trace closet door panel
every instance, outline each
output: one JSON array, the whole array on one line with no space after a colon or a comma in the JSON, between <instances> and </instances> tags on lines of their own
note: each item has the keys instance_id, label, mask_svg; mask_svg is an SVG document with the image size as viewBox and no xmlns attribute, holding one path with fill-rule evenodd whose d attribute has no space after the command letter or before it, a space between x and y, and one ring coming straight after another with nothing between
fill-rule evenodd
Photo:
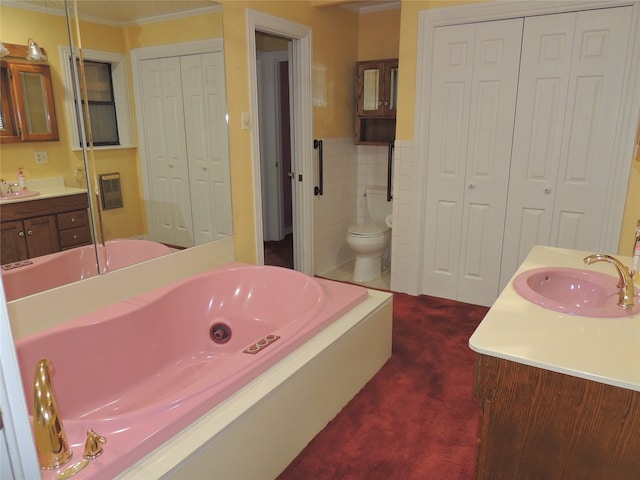
<instances>
[{"instance_id":1,"label":"closet door panel","mask_svg":"<svg viewBox=\"0 0 640 480\"><path fill-rule=\"evenodd\" d=\"M462 219L462 205L464 194L469 114L470 107L475 27L468 25L436 28L434 38L433 76L431 86L430 132L428 142L428 157L425 232L423 271L423 293L436 296L455 299L457 290Z\"/></svg>"},{"instance_id":2,"label":"closet door panel","mask_svg":"<svg viewBox=\"0 0 640 480\"><path fill-rule=\"evenodd\" d=\"M551 245L591 251L601 250L604 242L604 234L601 228L611 173L611 161L620 106L631 17L631 6L602 10L578 12L567 105L567 113L562 145L556 199L556 213L553 218ZM572 236L566 233L573 230Z\"/></svg>"},{"instance_id":3,"label":"closet door panel","mask_svg":"<svg viewBox=\"0 0 640 480\"><path fill-rule=\"evenodd\" d=\"M209 188L212 193L212 203L209 207L209 215L213 215L212 238L214 240L233 235L231 199L230 172L229 152L227 122L227 110L224 62L224 54L220 52L203 54L204 80L204 92L209 130L207 137L208 157L208 173Z\"/></svg>"},{"instance_id":4,"label":"closet door panel","mask_svg":"<svg viewBox=\"0 0 640 480\"><path fill-rule=\"evenodd\" d=\"M148 161L152 175L151 182L153 209L154 240L178 246L188 247L193 245L190 201L185 130L183 115L182 86L179 62L177 58L155 60L146 60L142 62L142 73L144 85L143 98L145 136L148 140Z\"/></svg>"},{"instance_id":5,"label":"closet door panel","mask_svg":"<svg viewBox=\"0 0 640 480\"><path fill-rule=\"evenodd\" d=\"M476 25L468 144L463 209L459 275L457 299L469 303L489 303L497 296L499 282L501 251L499 247L502 243L512 143L512 134L515 111L518 80L518 69L523 19L496 21Z\"/></svg>"},{"instance_id":6,"label":"closet door panel","mask_svg":"<svg viewBox=\"0 0 640 480\"><path fill-rule=\"evenodd\" d=\"M184 112L186 129L190 190L192 209L194 244L199 245L213 240L213 221L210 213L213 203L209 185L208 157L209 157L207 137L209 133L207 106L204 90L202 55L191 55L180 58L183 89Z\"/></svg>"},{"instance_id":7,"label":"closet door panel","mask_svg":"<svg viewBox=\"0 0 640 480\"><path fill-rule=\"evenodd\" d=\"M513 137L513 145L506 212L499 290L502 290L535 244L548 244L551 232L556 186L562 141L565 108L570 75L573 40L576 18L574 13L525 18L517 104Z\"/></svg>"}]
</instances>

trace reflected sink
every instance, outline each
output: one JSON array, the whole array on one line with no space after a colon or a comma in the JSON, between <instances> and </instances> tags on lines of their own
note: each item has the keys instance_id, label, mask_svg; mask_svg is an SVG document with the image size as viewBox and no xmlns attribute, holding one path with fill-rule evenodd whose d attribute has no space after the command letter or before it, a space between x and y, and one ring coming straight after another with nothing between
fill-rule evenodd
<instances>
[{"instance_id":1,"label":"reflected sink","mask_svg":"<svg viewBox=\"0 0 640 480\"><path fill-rule=\"evenodd\" d=\"M19 190L21 191L5 193L0 196L0 200L14 200L26 198L36 196L41 193L37 191L23 190Z\"/></svg>"},{"instance_id":2,"label":"reflected sink","mask_svg":"<svg viewBox=\"0 0 640 480\"><path fill-rule=\"evenodd\" d=\"M640 299L636 298L634 306L626 309L620 308L617 304L619 298L618 277L605 274L599 272L580 269L555 267L544 267L526 271L518 275L513 281L513 285L517 293L525 299L533 303L548 309L567 314L580 316L605 318L630 316L640 313Z\"/></svg>"}]
</instances>

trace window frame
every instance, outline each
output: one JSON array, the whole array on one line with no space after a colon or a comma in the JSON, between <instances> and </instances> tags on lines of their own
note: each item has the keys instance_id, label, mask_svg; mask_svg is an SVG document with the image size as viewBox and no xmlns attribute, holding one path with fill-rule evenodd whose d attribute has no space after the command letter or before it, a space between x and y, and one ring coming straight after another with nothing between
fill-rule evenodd
<instances>
[{"instance_id":1,"label":"window frame","mask_svg":"<svg viewBox=\"0 0 640 480\"><path fill-rule=\"evenodd\" d=\"M87 49L83 49L82 53L85 60L111 64L111 70L113 93L115 102L117 126L120 143L119 145L107 145L93 146L94 150L100 150L130 148L135 148L129 89L129 68L127 58L124 54ZM73 87L74 83L70 59L72 50L67 46L59 46L60 52L68 119L70 144L73 151L83 150L80 142L81 134L78 127L79 123L77 117Z\"/></svg>"}]
</instances>

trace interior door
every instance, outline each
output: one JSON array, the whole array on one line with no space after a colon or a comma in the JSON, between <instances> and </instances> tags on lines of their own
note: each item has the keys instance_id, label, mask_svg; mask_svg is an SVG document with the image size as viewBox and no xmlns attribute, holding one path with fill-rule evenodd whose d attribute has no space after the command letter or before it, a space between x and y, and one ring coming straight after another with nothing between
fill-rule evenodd
<instances>
[{"instance_id":1,"label":"interior door","mask_svg":"<svg viewBox=\"0 0 640 480\"><path fill-rule=\"evenodd\" d=\"M194 245L189 178L187 155L181 71L179 57L145 60L141 61L141 73L145 87L142 91L145 133L149 170L150 170L153 217L151 224L154 240L171 245L189 247Z\"/></svg>"},{"instance_id":2,"label":"interior door","mask_svg":"<svg viewBox=\"0 0 640 480\"><path fill-rule=\"evenodd\" d=\"M502 241L507 190L522 30L522 19L435 28L431 92L432 103L428 147L427 197L422 293L474 303L481 303L497 290L500 264L500 246Z\"/></svg>"},{"instance_id":3,"label":"interior door","mask_svg":"<svg viewBox=\"0 0 640 480\"><path fill-rule=\"evenodd\" d=\"M601 225L607 196L615 130L622 89L622 83L630 24L630 7L616 8L527 18L525 22L517 114L514 130L514 140L500 286L504 287L534 245L539 244L591 251L600 250L603 241Z\"/></svg>"}]
</instances>

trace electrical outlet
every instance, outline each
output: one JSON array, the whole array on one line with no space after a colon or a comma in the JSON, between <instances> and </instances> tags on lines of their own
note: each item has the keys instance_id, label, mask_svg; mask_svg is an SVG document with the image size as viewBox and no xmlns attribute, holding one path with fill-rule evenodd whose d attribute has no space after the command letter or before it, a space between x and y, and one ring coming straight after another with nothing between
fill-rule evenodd
<instances>
[{"instance_id":1,"label":"electrical outlet","mask_svg":"<svg viewBox=\"0 0 640 480\"><path fill-rule=\"evenodd\" d=\"M36 151L38 152L34 152L34 159L36 164L44 164L48 163L48 156L46 151Z\"/></svg>"}]
</instances>

